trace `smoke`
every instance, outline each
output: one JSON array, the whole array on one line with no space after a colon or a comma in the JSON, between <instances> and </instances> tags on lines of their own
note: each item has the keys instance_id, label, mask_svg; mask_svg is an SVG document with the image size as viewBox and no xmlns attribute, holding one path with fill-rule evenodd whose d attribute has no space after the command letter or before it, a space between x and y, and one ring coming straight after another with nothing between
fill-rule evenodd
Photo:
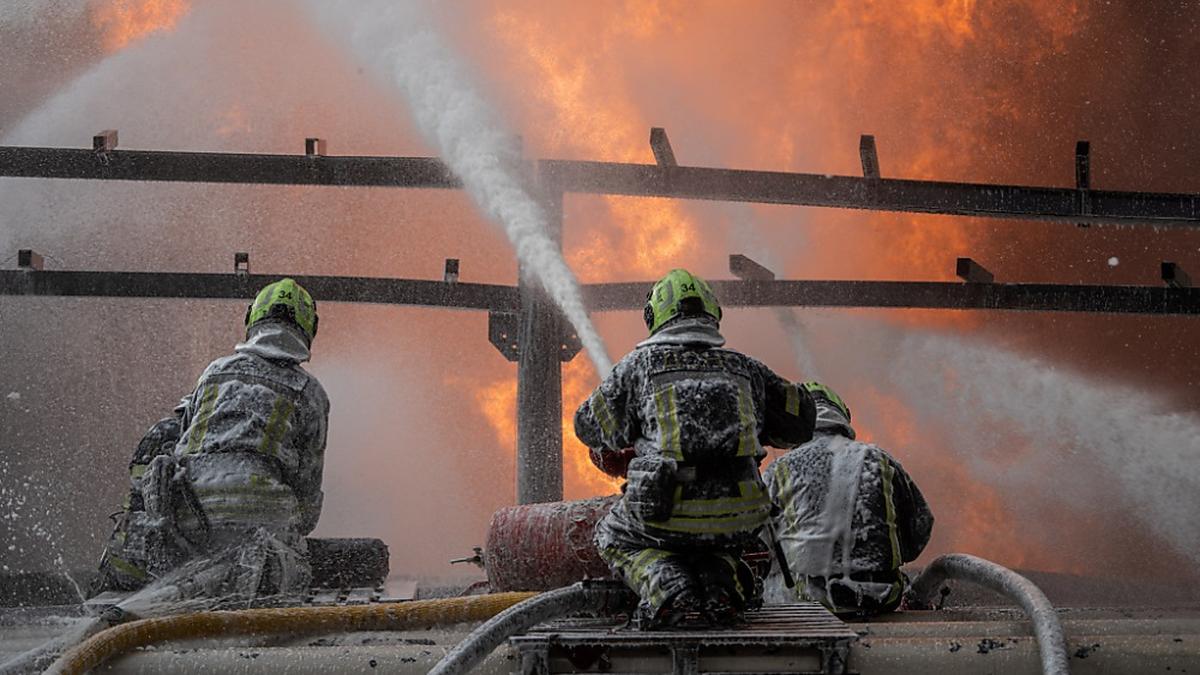
<instances>
[{"instance_id":1,"label":"smoke","mask_svg":"<svg viewBox=\"0 0 1200 675\"><path fill-rule=\"evenodd\" d=\"M1200 524L1195 517L1194 500L1200 489L1200 479L1194 471L1195 458L1200 455L1200 416L1167 411L1154 397L1131 387L1099 382L1041 361L1001 350L970 346L944 336L912 334L899 343L893 381L906 382L912 404L929 414L956 420L977 464L1013 487L1031 487L1086 507L1096 491L1077 489L1084 464L1097 463L1108 471L1107 484L1134 506L1137 517L1181 553L1200 564ZM1014 458L991 441L1003 443L1005 437L987 433L987 422L999 421L1027 437L1032 451L1017 467L1005 467Z\"/></svg>"},{"instance_id":2,"label":"smoke","mask_svg":"<svg viewBox=\"0 0 1200 675\"><path fill-rule=\"evenodd\" d=\"M448 560L471 555L471 545L483 543L487 514L512 500L510 491L496 489L495 475L511 475L511 467L475 452L468 452L459 436L441 424L430 424L438 416L428 392L433 386L420 386L414 383L437 382L437 374L415 361L398 373L384 364L342 356L314 365L313 369L329 395L339 424L331 426L323 484L327 493L343 497L327 501L315 536L344 537L383 537L389 545L391 569L406 575L425 574L478 576L478 570L468 565L449 567ZM470 465L485 465L492 480L472 484Z\"/></svg>"},{"instance_id":3,"label":"smoke","mask_svg":"<svg viewBox=\"0 0 1200 675\"><path fill-rule=\"evenodd\" d=\"M0 424L8 473L0 472L0 507L12 498L26 500L16 516L0 519L0 539L17 546L0 556L11 571L93 567L128 484L128 459L142 432L194 386L196 377L210 360L226 354L238 340L245 303L229 301L1 297ZM382 537L391 547L397 573L446 573L446 560L467 554L481 539L492 510L511 501L512 459L477 413L471 391L478 383L511 376L511 366L489 345L483 313L325 303L318 299L323 322L310 367L333 396L326 464L326 499L321 534ZM462 191L309 188L7 179L0 181L0 257L11 265L18 247L45 253L50 268L229 272L232 251L248 251L258 273L440 277L443 258L461 258L470 277L498 284L510 275L514 262L498 229L483 221ZM122 147L298 153L306 136L320 135L345 154L418 154L420 142L401 102L367 76L290 1L209 0L181 19L175 30L135 43L91 66L3 135L5 144L79 146L104 127L120 129ZM48 491L24 486L25 475L47 476ZM427 508L451 515L429 520Z\"/></svg>"},{"instance_id":4,"label":"smoke","mask_svg":"<svg viewBox=\"0 0 1200 675\"><path fill-rule=\"evenodd\" d=\"M461 178L467 191L484 212L501 223L521 262L536 276L575 329L595 366L602 376L612 368L607 352L585 309L577 281L547 229L547 215L519 177L520 151L513 135L503 130L490 106L483 100L463 67L434 30L431 20L416 0L405 2L321 2L311 5L324 22L350 21L352 49L398 86L409 103L418 128L452 170Z\"/></svg>"},{"instance_id":5,"label":"smoke","mask_svg":"<svg viewBox=\"0 0 1200 675\"><path fill-rule=\"evenodd\" d=\"M1133 536L1118 523L1141 529L1137 536L1152 543L1158 536L1183 557L1200 563L1200 527L1191 508L1200 483L1193 461L1200 452L1200 416L1170 411L1164 402L1136 388L1108 382L996 346L967 343L964 338L897 326L873 318L824 316L813 326L821 344L818 355L856 412L856 425L876 433L877 440L903 460L928 496L943 528L950 526L957 540L977 542L1013 553L1012 544L1029 548L1039 541L1056 550L1053 559L1067 568L1114 572L1128 561L1142 568L1160 553L1153 550L1121 550L1121 541ZM969 501L986 500L986 494L964 494L963 476L1011 496L993 516L1009 512L1015 522L978 521L958 509ZM894 396L911 412L911 419L902 419L880 402ZM1080 529L1070 534L1054 530L1060 518ZM1093 525L1107 529L1096 539L1078 535ZM1095 559L1121 560L1116 568L1095 569ZM1046 564L1035 556L1010 562ZM933 448L944 448L944 456L931 456ZM993 531L963 532L971 528L997 528Z\"/></svg>"},{"instance_id":6,"label":"smoke","mask_svg":"<svg viewBox=\"0 0 1200 675\"><path fill-rule=\"evenodd\" d=\"M13 27L24 29L43 21L68 19L83 15L87 8L86 3L75 0L9 0L0 6L0 27Z\"/></svg>"},{"instance_id":7,"label":"smoke","mask_svg":"<svg viewBox=\"0 0 1200 675\"><path fill-rule=\"evenodd\" d=\"M731 237L744 254L773 271L782 269L783 262L763 239L755 222L753 209L746 204L727 205L726 210L732 222ZM809 346L809 328L796 309L783 307L771 310L790 345L801 380L821 380L815 359Z\"/></svg>"}]
</instances>

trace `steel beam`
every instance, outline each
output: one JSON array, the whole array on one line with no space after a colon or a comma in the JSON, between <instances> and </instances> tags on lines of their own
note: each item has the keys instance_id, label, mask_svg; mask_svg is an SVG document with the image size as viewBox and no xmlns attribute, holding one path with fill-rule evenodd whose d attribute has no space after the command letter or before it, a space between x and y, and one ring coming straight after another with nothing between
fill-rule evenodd
<instances>
[{"instance_id":1,"label":"steel beam","mask_svg":"<svg viewBox=\"0 0 1200 675\"><path fill-rule=\"evenodd\" d=\"M724 307L762 307L781 306L1035 311L1160 315L1200 315L1200 288L1032 284L866 281L710 281ZM591 311L640 310L651 282L590 284L583 287L585 302Z\"/></svg>"},{"instance_id":2,"label":"steel beam","mask_svg":"<svg viewBox=\"0 0 1200 675\"><path fill-rule=\"evenodd\" d=\"M402 187L413 188L461 188L461 183L439 159L415 157L341 157L316 154L292 155L114 150L101 152L85 149L0 146L0 176L75 179L258 184ZM319 151L315 143L310 143L314 153Z\"/></svg>"},{"instance_id":3,"label":"steel beam","mask_svg":"<svg viewBox=\"0 0 1200 675\"><path fill-rule=\"evenodd\" d=\"M556 305L539 283L529 278L529 270L521 270L519 286L521 305L518 340L517 473L517 504L524 504L559 501L563 498L562 387L560 356L563 350L564 322ZM540 185L550 235L561 248L563 194L550 182L542 181Z\"/></svg>"},{"instance_id":4,"label":"steel beam","mask_svg":"<svg viewBox=\"0 0 1200 675\"><path fill-rule=\"evenodd\" d=\"M873 281L742 281L718 280L710 282L725 307L807 306L816 307L999 310L1163 315L1200 315L1200 288L1184 287ZM264 285L278 279L282 275L244 274L42 271L23 269L0 271L0 295L223 299L248 299ZM521 309L520 289L510 286L422 280L355 277L295 276L319 301L389 304L515 312ZM641 310L650 281L583 285L584 301L591 311ZM548 354L564 355L561 342L566 332L560 324L556 342L547 344ZM1172 281L1182 282L1181 270L1171 263Z\"/></svg>"},{"instance_id":5,"label":"steel beam","mask_svg":"<svg viewBox=\"0 0 1200 675\"><path fill-rule=\"evenodd\" d=\"M279 279L283 275L241 274L170 273L0 270L0 295L133 297L146 298L250 299L263 286ZM517 289L510 286L422 280L326 276L294 276L320 302L351 302L508 311L516 311L520 305Z\"/></svg>"},{"instance_id":6,"label":"steel beam","mask_svg":"<svg viewBox=\"0 0 1200 675\"><path fill-rule=\"evenodd\" d=\"M566 192L781 204L954 215L1105 224L1150 224L1158 226L1200 226L1200 195L1089 190L1088 213L1081 213L1077 190L1072 189L809 174L559 160L541 160L541 165L555 176Z\"/></svg>"},{"instance_id":7,"label":"steel beam","mask_svg":"<svg viewBox=\"0 0 1200 675\"><path fill-rule=\"evenodd\" d=\"M539 172L552 179L564 192L749 202L1101 224L1143 224L1197 227L1200 223L1200 195L981 184L811 174L563 160L539 160ZM461 182L437 158L243 154L115 150L98 152L87 149L0 146L0 177L30 177L75 179L436 188L460 188Z\"/></svg>"}]
</instances>

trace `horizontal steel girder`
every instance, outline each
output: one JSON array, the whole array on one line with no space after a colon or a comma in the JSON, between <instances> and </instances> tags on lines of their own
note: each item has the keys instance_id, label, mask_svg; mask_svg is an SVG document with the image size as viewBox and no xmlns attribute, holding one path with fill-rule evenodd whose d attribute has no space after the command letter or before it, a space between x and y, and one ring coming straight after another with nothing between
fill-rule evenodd
<instances>
[{"instance_id":1,"label":"horizontal steel girder","mask_svg":"<svg viewBox=\"0 0 1200 675\"><path fill-rule=\"evenodd\" d=\"M438 158L414 157L367 157L118 150L99 152L85 149L0 146L0 176L106 180L257 184L399 187L416 188L461 188L461 183Z\"/></svg>"},{"instance_id":2,"label":"horizontal steel girder","mask_svg":"<svg viewBox=\"0 0 1200 675\"><path fill-rule=\"evenodd\" d=\"M1163 315L1200 315L1200 288L988 283L871 281L722 281L711 282L724 307L767 307L771 306L1004 310ZM169 298L248 299L264 285L281 276L202 273L103 272L0 270L0 295ZM424 280L323 276L295 276L319 301L391 304L514 312L521 308L517 288L510 286ZM592 311L641 310L650 281L586 285L582 287L586 306Z\"/></svg>"},{"instance_id":3,"label":"horizontal steel girder","mask_svg":"<svg viewBox=\"0 0 1200 675\"><path fill-rule=\"evenodd\" d=\"M565 192L749 202L1054 221L1088 224L1200 225L1200 195L998 185L673 166L666 166L563 160L539 160L539 181ZM372 157L143 151L0 146L0 177L29 177L77 179L428 188L460 188L461 183L438 158Z\"/></svg>"},{"instance_id":4,"label":"horizontal steel girder","mask_svg":"<svg viewBox=\"0 0 1200 675\"><path fill-rule=\"evenodd\" d=\"M250 299L265 285L279 279L283 275L193 273L41 271L0 271L0 295L133 297L148 298ZM401 279L326 276L293 276L320 302L372 303L470 309L516 311L520 306L516 287L500 285Z\"/></svg>"},{"instance_id":5,"label":"horizontal steel girder","mask_svg":"<svg viewBox=\"0 0 1200 675\"><path fill-rule=\"evenodd\" d=\"M812 281L778 280L774 281L710 281L714 291L724 307L763 307L782 306L807 307L960 309L1008 310L1165 315L1200 315L1200 292L1179 292L1200 290L1162 287L987 283L870 281ZM585 303L591 311L642 310L650 282L587 285L583 287Z\"/></svg>"},{"instance_id":6,"label":"horizontal steel girder","mask_svg":"<svg viewBox=\"0 0 1200 675\"><path fill-rule=\"evenodd\" d=\"M1092 224L1138 224L1200 226L1200 195L1051 188L810 174L557 160L541 160L539 173L565 192L798 205L888 211L1055 221Z\"/></svg>"}]
</instances>

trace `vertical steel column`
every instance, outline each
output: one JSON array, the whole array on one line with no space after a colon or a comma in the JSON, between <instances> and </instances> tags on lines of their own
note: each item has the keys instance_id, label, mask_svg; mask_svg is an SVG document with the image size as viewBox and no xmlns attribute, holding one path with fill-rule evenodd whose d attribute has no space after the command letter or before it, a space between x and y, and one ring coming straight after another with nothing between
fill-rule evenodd
<instances>
[{"instance_id":1,"label":"vertical steel column","mask_svg":"<svg viewBox=\"0 0 1200 675\"><path fill-rule=\"evenodd\" d=\"M521 298L518 369L517 426L517 504L525 504L563 500L562 450L562 392L561 369L562 334L560 312L537 281L528 277L527 270L520 270L519 289ZM541 174L539 181L549 233L561 249L562 237L563 192L556 183Z\"/></svg>"}]
</instances>

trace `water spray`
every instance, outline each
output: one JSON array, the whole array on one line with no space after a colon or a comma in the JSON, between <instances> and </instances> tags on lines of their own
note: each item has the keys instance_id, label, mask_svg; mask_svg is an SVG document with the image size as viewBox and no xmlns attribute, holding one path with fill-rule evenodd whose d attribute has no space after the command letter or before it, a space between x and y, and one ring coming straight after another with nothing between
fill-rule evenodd
<instances>
[{"instance_id":1,"label":"water spray","mask_svg":"<svg viewBox=\"0 0 1200 675\"><path fill-rule=\"evenodd\" d=\"M574 328L601 378L612 368L607 351L584 306L577 281L547 229L547 214L520 177L520 150L514 136L499 125L496 114L478 92L467 71L433 28L433 21L421 3L414 1L331 2L311 0L309 5L323 25L341 25L349 30L349 43L355 53L404 94L421 134L435 146L446 165L461 179L467 192L483 212L500 223L526 271L538 280Z\"/></svg>"}]
</instances>

